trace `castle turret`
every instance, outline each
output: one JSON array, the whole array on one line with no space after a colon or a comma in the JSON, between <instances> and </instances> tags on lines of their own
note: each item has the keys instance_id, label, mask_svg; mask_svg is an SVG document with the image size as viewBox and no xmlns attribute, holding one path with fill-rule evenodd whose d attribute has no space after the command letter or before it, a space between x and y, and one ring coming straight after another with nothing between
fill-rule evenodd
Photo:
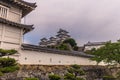
<instances>
[{"instance_id":1,"label":"castle turret","mask_svg":"<svg viewBox=\"0 0 120 80\"><path fill-rule=\"evenodd\" d=\"M70 38L70 35L67 34L70 33L65 30L61 29L57 32L56 38L57 36L58 41L62 42L63 41Z\"/></svg>"},{"instance_id":2,"label":"castle turret","mask_svg":"<svg viewBox=\"0 0 120 80\"><path fill-rule=\"evenodd\" d=\"M47 47L48 42L47 38L42 38L39 44L39 46L43 47Z\"/></svg>"},{"instance_id":3,"label":"castle turret","mask_svg":"<svg viewBox=\"0 0 120 80\"><path fill-rule=\"evenodd\" d=\"M34 25L31 25L21 24L21 19L31 12L33 10L36 8L36 4L34 3L24 2L26 1L20 0L0 0L0 48L7 49L19 49L21 47L23 35L28 32L34 29L33 26Z\"/></svg>"}]
</instances>

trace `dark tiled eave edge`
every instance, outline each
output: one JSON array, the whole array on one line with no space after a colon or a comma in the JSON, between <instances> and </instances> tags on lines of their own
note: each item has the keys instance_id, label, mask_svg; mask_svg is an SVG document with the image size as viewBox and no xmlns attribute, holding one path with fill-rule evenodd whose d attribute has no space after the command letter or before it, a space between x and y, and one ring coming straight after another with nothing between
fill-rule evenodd
<instances>
[{"instance_id":1,"label":"dark tiled eave edge","mask_svg":"<svg viewBox=\"0 0 120 80\"><path fill-rule=\"evenodd\" d=\"M30 6L34 8L37 7L36 3L32 3L21 0L17 0L20 2Z\"/></svg>"},{"instance_id":2,"label":"dark tiled eave edge","mask_svg":"<svg viewBox=\"0 0 120 80\"><path fill-rule=\"evenodd\" d=\"M42 47L36 45L26 44L22 44L22 50L36 51L39 52L44 52L56 54L64 55L75 56L79 57L92 58L94 56L92 55L86 54L82 52L74 51L69 51L59 50L53 49Z\"/></svg>"},{"instance_id":3,"label":"dark tiled eave edge","mask_svg":"<svg viewBox=\"0 0 120 80\"><path fill-rule=\"evenodd\" d=\"M86 44L83 46L94 46L101 45L105 45L106 42L102 43L94 43Z\"/></svg>"},{"instance_id":4,"label":"dark tiled eave edge","mask_svg":"<svg viewBox=\"0 0 120 80\"><path fill-rule=\"evenodd\" d=\"M25 29L25 33L30 31L34 29L33 26L34 25L29 25L21 24L10 21L6 19L0 18L0 23L2 23L13 26L21 28L24 28Z\"/></svg>"},{"instance_id":5,"label":"dark tiled eave edge","mask_svg":"<svg viewBox=\"0 0 120 80\"><path fill-rule=\"evenodd\" d=\"M27 2L23 0L7 0L10 1L22 6L27 6L33 8L37 7L36 4L37 3L33 3Z\"/></svg>"}]
</instances>

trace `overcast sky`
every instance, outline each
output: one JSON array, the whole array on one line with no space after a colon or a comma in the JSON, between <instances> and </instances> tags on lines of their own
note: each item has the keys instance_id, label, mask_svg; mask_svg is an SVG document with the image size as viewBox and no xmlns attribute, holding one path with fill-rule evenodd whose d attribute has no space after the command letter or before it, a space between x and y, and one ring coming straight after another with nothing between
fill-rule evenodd
<instances>
[{"instance_id":1,"label":"overcast sky","mask_svg":"<svg viewBox=\"0 0 120 80\"><path fill-rule=\"evenodd\" d=\"M57 31L61 28L67 30L73 38L77 41L78 45L84 45L82 44L89 42L87 41L95 42L99 41L98 42L111 40L114 41L120 38L120 0L27 0L25 1L36 2L38 7L26 17L25 22L27 24L34 24L35 29L24 36L24 42L35 44L38 44L41 38L45 37L48 38L52 36L55 36Z\"/></svg>"}]
</instances>

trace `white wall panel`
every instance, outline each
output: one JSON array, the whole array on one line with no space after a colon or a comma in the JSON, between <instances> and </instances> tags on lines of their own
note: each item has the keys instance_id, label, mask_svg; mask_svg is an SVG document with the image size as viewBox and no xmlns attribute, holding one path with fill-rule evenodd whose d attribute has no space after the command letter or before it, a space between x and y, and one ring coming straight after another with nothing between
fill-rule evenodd
<instances>
[{"instance_id":1,"label":"white wall panel","mask_svg":"<svg viewBox=\"0 0 120 80\"><path fill-rule=\"evenodd\" d=\"M14 22L20 23L21 19L20 15L12 12L9 12L10 17L9 15L8 19L11 21L15 21Z\"/></svg>"},{"instance_id":2,"label":"white wall panel","mask_svg":"<svg viewBox=\"0 0 120 80\"><path fill-rule=\"evenodd\" d=\"M16 43L20 44L20 40L18 39L13 38L9 37L4 37L4 41L6 42L7 40L7 42Z\"/></svg>"},{"instance_id":3,"label":"white wall panel","mask_svg":"<svg viewBox=\"0 0 120 80\"><path fill-rule=\"evenodd\" d=\"M11 22L12 21L19 23L21 22L21 18L22 12L21 10L17 8L12 7L9 9L9 13L8 18Z\"/></svg>"},{"instance_id":4,"label":"white wall panel","mask_svg":"<svg viewBox=\"0 0 120 80\"><path fill-rule=\"evenodd\" d=\"M21 35L20 37L20 34L12 32L10 32L6 31L5 33L5 37L13 38L18 39L20 39Z\"/></svg>"},{"instance_id":5,"label":"white wall panel","mask_svg":"<svg viewBox=\"0 0 120 80\"><path fill-rule=\"evenodd\" d=\"M2 40L2 36L0 34L0 42Z\"/></svg>"},{"instance_id":6,"label":"white wall panel","mask_svg":"<svg viewBox=\"0 0 120 80\"><path fill-rule=\"evenodd\" d=\"M3 43L2 46L3 49L18 49L20 46L21 45L7 43Z\"/></svg>"},{"instance_id":7,"label":"white wall panel","mask_svg":"<svg viewBox=\"0 0 120 80\"><path fill-rule=\"evenodd\" d=\"M23 50L25 51L21 51L20 54L21 54L19 58L20 65L21 64L27 65L25 64L32 65L70 65L74 64L85 65L96 65L96 62L92 61L88 58L83 57L71 56L56 54L52 53L40 52L33 51L29 51Z\"/></svg>"},{"instance_id":8,"label":"white wall panel","mask_svg":"<svg viewBox=\"0 0 120 80\"><path fill-rule=\"evenodd\" d=\"M0 35L2 35L2 29L0 29Z\"/></svg>"},{"instance_id":9,"label":"white wall panel","mask_svg":"<svg viewBox=\"0 0 120 80\"><path fill-rule=\"evenodd\" d=\"M5 29L6 33L7 31L12 32L19 33L20 35L21 29L18 27L6 26Z\"/></svg>"}]
</instances>

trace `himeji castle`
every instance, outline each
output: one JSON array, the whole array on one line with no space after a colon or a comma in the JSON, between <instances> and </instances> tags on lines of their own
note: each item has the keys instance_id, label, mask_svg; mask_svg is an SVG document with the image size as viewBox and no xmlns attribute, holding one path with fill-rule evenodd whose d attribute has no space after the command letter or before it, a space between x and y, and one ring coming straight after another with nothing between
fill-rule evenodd
<instances>
[{"instance_id":1,"label":"himeji castle","mask_svg":"<svg viewBox=\"0 0 120 80\"><path fill-rule=\"evenodd\" d=\"M23 18L37 7L35 3L31 3L21 0L0 0L0 48L5 49L14 49L18 50L18 55L13 55L8 57L15 58L18 62L19 64L24 65L70 65L74 64L83 65L94 65L97 63L92 61L89 59L94 56L87 54L86 54L82 52L72 51L66 51L51 49L43 47L38 46L40 45L23 44L23 35L34 29L32 25L21 24L21 19ZM61 34L57 35L59 38L61 37L64 39L64 37L60 35ZM69 32L64 31L64 35L65 34ZM68 34L65 38L70 36ZM57 32L59 33L61 32ZM52 39L53 41L53 38Z\"/></svg>"}]
</instances>

